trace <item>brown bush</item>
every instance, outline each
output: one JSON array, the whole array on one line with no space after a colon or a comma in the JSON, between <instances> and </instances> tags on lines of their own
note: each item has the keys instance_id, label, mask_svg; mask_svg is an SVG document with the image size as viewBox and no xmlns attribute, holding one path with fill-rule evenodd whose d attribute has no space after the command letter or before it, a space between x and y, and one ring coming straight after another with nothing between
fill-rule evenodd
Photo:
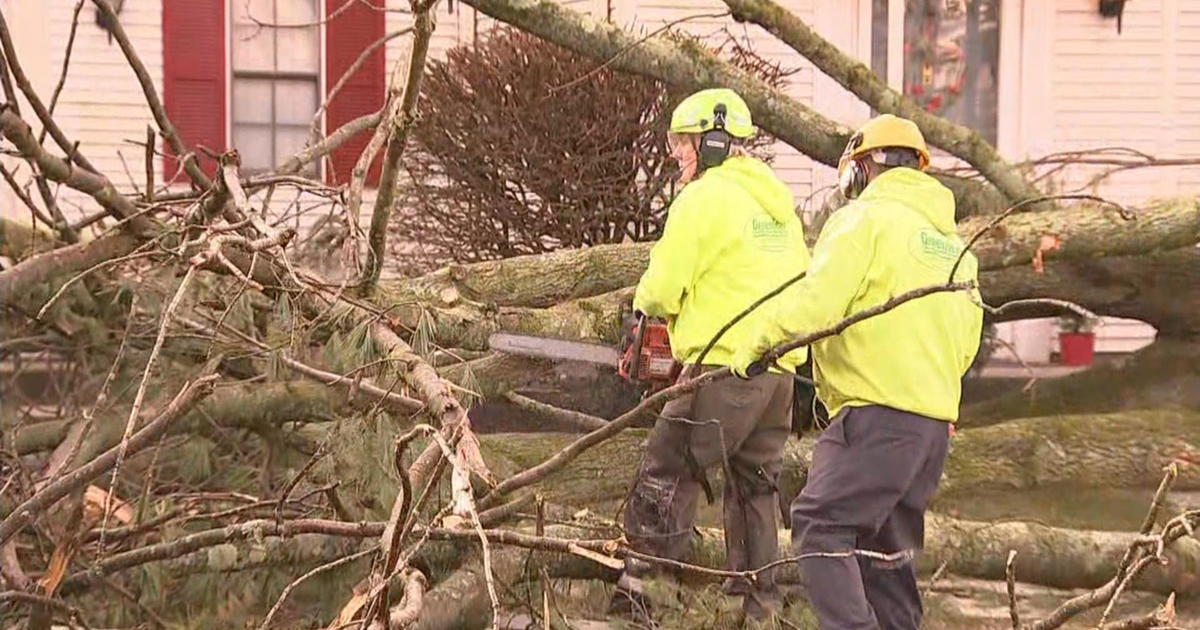
<instances>
[{"instance_id":1,"label":"brown bush","mask_svg":"<svg viewBox=\"0 0 1200 630\"><path fill-rule=\"evenodd\" d=\"M612 71L589 59L519 31L500 27L476 45L451 49L445 61L430 62L424 81L419 121L404 161L410 177L397 193L400 209L392 226L397 252L414 253L425 266L452 261L468 262L544 252L560 248L657 238L671 193L672 168L665 134L674 96L653 79ZM731 59L772 82L781 82L785 73L734 44ZM761 148L772 141L761 137L752 146Z\"/></svg>"}]
</instances>

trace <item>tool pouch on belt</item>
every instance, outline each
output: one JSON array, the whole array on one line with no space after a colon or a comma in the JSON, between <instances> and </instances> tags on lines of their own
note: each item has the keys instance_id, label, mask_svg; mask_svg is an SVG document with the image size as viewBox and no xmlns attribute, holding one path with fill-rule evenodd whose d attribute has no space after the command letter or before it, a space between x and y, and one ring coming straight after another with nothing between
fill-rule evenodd
<instances>
[{"instance_id":1,"label":"tool pouch on belt","mask_svg":"<svg viewBox=\"0 0 1200 630\"><path fill-rule=\"evenodd\" d=\"M791 428L793 433L798 437L819 427L828 425L828 414L823 405L816 396L815 388L809 383L793 377L792 419ZM813 371L812 367L813 362L811 358L796 369L796 376L803 377L811 381Z\"/></svg>"}]
</instances>

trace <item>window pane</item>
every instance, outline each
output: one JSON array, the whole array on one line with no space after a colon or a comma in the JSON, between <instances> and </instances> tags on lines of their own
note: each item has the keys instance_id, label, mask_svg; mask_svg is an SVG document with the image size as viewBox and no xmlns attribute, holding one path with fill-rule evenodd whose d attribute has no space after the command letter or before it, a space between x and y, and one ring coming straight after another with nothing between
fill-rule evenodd
<instances>
[{"instance_id":1,"label":"window pane","mask_svg":"<svg viewBox=\"0 0 1200 630\"><path fill-rule=\"evenodd\" d=\"M281 160L297 152L302 149L309 138L307 126L285 126L281 125L276 127L275 140L275 148L276 154Z\"/></svg>"},{"instance_id":2,"label":"window pane","mask_svg":"<svg viewBox=\"0 0 1200 630\"><path fill-rule=\"evenodd\" d=\"M237 24L253 24L251 17L265 23L271 23L275 21L273 15L273 0L233 0L230 4L232 10L234 23Z\"/></svg>"},{"instance_id":3,"label":"window pane","mask_svg":"<svg viewBox=\"0 0 1200 630\"><path fill-rule=\"evenodd\" d=\"M233 81L233 123L271 123L271 91L272 81L268 79L252 79L235 77Z\"/></svg>"},{"instance_id":4,"label":"window pane","mask_svg":"<svg viewBox=\"0 0 1200 630\"><path fill-rule=\"evenodd\" d=\"M316 5L317 0L276 0L277 23L284 25L312 24L318 21Z\"/></svg>"},{"instance_id":5,"label":"window pane","mask_svg":"<svg viewBox=\"0 0 1200 630\"><path fill-rule=\"evenodd\" d=\"M233 53L233 69L244 71L270 71L274 69L273 37L275 29L267 28L260 28L254 25L235 25L233 31L232 49Z\"/></svg>"},{"instance_id":6,"label":"window pane","mask_svg":"<svg viewBox=\"0 0 1200 630\"><path fill-rule=\"evenodd\" d=\"M996 133L999 36L999 0L908 0L906 7L904 80L905 91L928 111L974 128L990 141L995 143Z\"/></svg>"},{"instance_id":7,"label":"window pane","mask_svg":"<svg viewBox=\"0 0 1200 630\"><path fill-rule=\"evenodd\" d=\"M302 72L316 74L319 70L318 44L319 40L317 27L308 28L281 28L276 31L277 56L279 71Z\"/></svg>"},{"instance_id":8,"label":"window pane","mask_svg":"<svg viewBox=\"0 0 1200 630\"><path fill-rule=\"evenodd\" d=\"M281 124L297 124L308 125L318 106L317 99L317 88L315 80L281 80L275 81L276 97L276 123Z\"/></svg>"},{"instance_id":9,"label":"window pane","mask_svg":"<svg viewBox=\"0 0 1200 630\"><path fill-rule=\"evenodd\" d=\"M242 169L246 171L266 170L272 168L272 137L270 125L242 124L235 124L233 130L233 142L241 157Z\"/></svg>"}]
</instances>

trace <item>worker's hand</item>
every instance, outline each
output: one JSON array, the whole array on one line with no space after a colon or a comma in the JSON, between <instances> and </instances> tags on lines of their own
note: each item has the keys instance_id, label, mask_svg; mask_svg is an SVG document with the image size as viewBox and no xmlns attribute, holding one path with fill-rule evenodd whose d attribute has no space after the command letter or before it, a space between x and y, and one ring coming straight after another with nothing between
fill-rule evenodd
<instances>
[{"instance_id":1,"label":"worker's hand","mask_svg":"<svg viewBox=\"0 0 1200 630\"><path fill-rule=\"evenodd\" d=\"M735 352L731 362L731 369L736 376L745 379L754 377L766 371L771 357L764 356L770 348L755 344L740 348Z\"/></svg>"}]
</instances>

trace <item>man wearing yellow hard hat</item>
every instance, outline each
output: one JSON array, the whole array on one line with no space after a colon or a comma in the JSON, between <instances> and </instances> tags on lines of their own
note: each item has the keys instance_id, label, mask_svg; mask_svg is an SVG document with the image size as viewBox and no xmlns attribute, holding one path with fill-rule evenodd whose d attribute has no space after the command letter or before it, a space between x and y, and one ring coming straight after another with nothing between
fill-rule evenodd
<instances>
[{"instance_id":1,"label":"man wearing yellow hard hat","mask_svg":"<svg viewBox=\"0 0 1200 630\"><path fill-rule=\"evenodd\" d=\"M938 484L948 448L949 427L958 417L962 378L978 350L983 316L977 294L941 292L911 301L888 312L853 325L811 346L817 393L832 419L815 446L807 484L791 506L792 538L808 597L824 630L916 630L923 618L913 559L923 544L924 511ZM733 369L742 375L766 350L790 338L824 329L851 315L912 289L946 283L961 254L955 281L977 279L977 263L956 232L954 194L925 172L931 158L921 133L913 122L884 114L868 122L850 138L839 164L839 186L850 202L831 216L820 234L807 277L778 297L754 341L740 350Z\"/></svg>"},{"instance_id":2,"label":"man wearing yellow hard hat","mask_svg":"<svg viewBox=\"0 0 1200 630\"><path fill-rule=\"evenodd\" d=\"M634 309L648 316L667 318L673 356L692 371L711 341L726 324L763 295L806 269L809 255L790 191L764 163L745 153L742 143L754 134L750 111L741 97L729 89L707 89L685 98L672 113L669 138L684 186L671 204L665 225L635 292ZM705 471L724 465L727 476L723 497L728 566L737 571L757 569L777 559L778 478L782 468L783 448L791 427L792 373L808 356L803 348L781 358L777 369L748 380L726 379L701 386L697 391L667 403L649 437L645 456L630 494L625 515L626 536L635 549L655 556L683 560L687 550L701 490L713 502ZM765 323L761 309L730 326L705 353L699 370L730 366L736 350L752 342ZM770 570L753 580L729 580L724 591L743 596L747 616L767 617L779 602ZM656 567L630 558L613 601L612 613L640 613L646 603L641 581Z\"/></svg>"}]
</instances>

